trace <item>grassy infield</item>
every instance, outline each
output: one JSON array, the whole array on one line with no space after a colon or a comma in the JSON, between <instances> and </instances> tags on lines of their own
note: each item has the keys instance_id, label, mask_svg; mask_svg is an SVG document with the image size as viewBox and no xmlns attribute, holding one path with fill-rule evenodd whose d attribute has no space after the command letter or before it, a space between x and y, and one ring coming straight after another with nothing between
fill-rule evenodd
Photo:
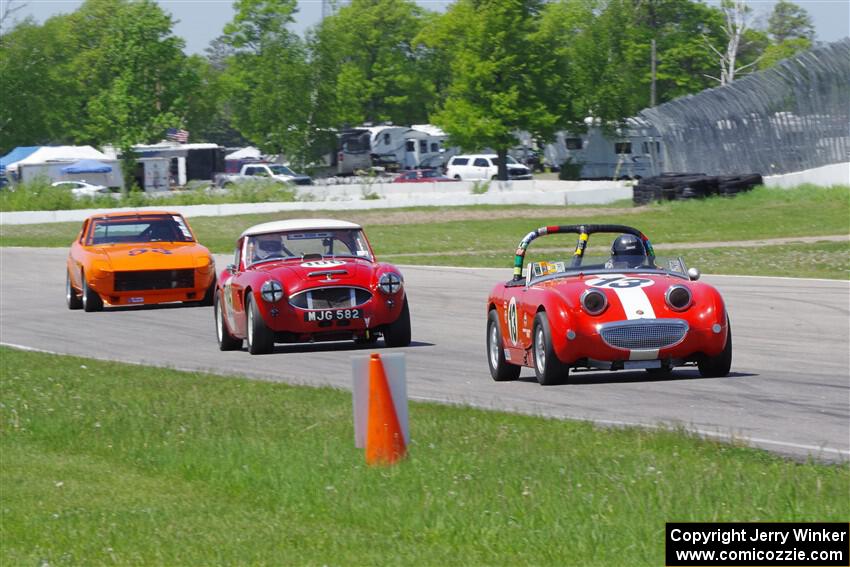
<instances>
[{"instance_id":1,"label":"grassy infield","mask_svg":"<svg viewBox=\"0 0 850 567\"><path fill-rule=\"evenodd\" d=\"M791 462L761 451L698 440L679 432L596 429L589 424L417 403L410 406L413 441L408 459L393 469L369 469L353 445L350 394L336 390L304 388L1 349L0 406L0 564L276 564L353 565L366 564L491 565L539 564L662 565L664 521L846 521L850 510L850 468ZM658 242L716 241L796 235L849 233L847 190L743 196L733 201L667 204L641 214L603 220L638 225ZM520 235L536 225L566 221L564 216L548 218L548 208L539 218L492 222L480 221L412 226L366 225L377 250L385 256L422 251L500 250L498 265L504 265ZM259 218L193 220L201 239L220 251L229 250L234 232ZM75 227L50 225L59 231L32 238L43 226L3 231L1 244L66 244ZM816 271L819 275L847 278L848 245L802 245L807 257L823 253L839 267ZM421 258L426 263L459 263L455 256ZM790 255L779 255L779 263L794 268ZM475 252L475 263L490 262Z\"/></svg>"}]
</instances>

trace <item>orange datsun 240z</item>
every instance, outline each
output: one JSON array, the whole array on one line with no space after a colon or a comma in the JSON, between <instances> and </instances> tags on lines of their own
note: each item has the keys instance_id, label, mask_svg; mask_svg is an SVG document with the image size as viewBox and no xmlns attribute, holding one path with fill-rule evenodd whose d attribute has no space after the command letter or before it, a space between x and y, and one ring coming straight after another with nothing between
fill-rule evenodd
<instances>
[{"instance_id":1,"label":"orange datsun 240z","mask_svg":"<svg viewBox=\"0 0 850 567\"><path fill-rule=\"evenodd\" d=\"M67 261L66 300L69 309L83 309L88 312L102 310L104 303L114 306L152 304L170 302L196 302L211 306L215 287L215 265L209 250L198 243L188 224L180 214L160 211L137 211L93 215L84 221L80 232L71 246Z\"/></svg>"}]
</instances>

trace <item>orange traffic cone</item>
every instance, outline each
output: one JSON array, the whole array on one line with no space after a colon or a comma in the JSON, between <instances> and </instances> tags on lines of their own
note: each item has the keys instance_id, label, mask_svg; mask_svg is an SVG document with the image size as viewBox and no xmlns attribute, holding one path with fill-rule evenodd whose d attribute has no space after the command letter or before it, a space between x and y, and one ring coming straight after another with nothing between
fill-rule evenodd
<instances>
[{"instance_id":1,"label":"orange traffic cone","mask_svg":"<svg viewBox=\"0 0 850 567\"><path fill-rule=\"evenodd\" d=\"M384 368L379 354L371 354L369 365L369 386L368 419L366 435L366 462L371 465L392 464L405 456L406 452L405 440L400 426Z\"/></svg>"}]
</instances>

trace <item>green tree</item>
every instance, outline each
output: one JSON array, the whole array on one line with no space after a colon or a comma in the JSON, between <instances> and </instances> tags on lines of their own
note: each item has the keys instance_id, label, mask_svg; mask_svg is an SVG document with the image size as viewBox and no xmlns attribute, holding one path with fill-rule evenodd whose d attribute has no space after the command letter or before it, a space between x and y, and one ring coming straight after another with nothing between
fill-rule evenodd
<instances>
[{"instance_id":1,"label":"green tree","mask_svg":"<svg viewBox=\"0 0 850 567\"><path fill-rule=\"evenodd\" d=\"M16 146L67 142L73 138L63 129L67 114L78 112L83 103L75 95L74 81L64 72L69 58L67 17L59 16L47 20L42 26L30 21L24 21L0 37L0 152L4 153Z\"/></svg>"},{"instance_id":2,"label":"green tree","mask_svg":"<svg viewBox=\"0 0 850 567\"><path fill-rule=\"evenodd\" d=\"M232 112L234 124L242 135L268 153L284 153L298 161L304 161L305 139L309 137L312 90L311 74L304 41L286 27L293 22L297 4L295 0L237 0L235 18L225 26L224 40L233 50L233 54L226 57L227 70L222 78L227 94L228 112Z\"/></svg>"},{"instance_id":3,"label":"green tree","mask_svg":"<svg viewBox=\"0 0 850 567\"><path fill-rule=\"evenodd\" d=\"M454 143L466 149L495 148L500 159L499 179L507 179L506 160L507 150L516 143L516 131L529 131L535 139L549 139L560 124L566 120L561 80L556 77L560 62L550 56L549 47L540 39L546 36L540 29L540 14L543 4L535 0L457 0L435 24L436 31L424 41L441 49L449 56L451 79L439 108L432 116L432 121L446 130Z\"/></svg>"},{"instance_id":4,"label":"green tree","mask_svg":"<svg viewBox=\"0 0 850 567\"><path fill-rule=\"evenodd\" d=\"M434 54L415 41L416 35L430 16L412 0L354 0L335 15L325 18L310 39L312 61L317 73L317 105L329 111L324 113L322 122L328 127L366 122L391 122L402 124L424 122L435 97L434 79L438 72L427 64Z\"/></svg>"},{"instance_id":5,"label":"green tree","mask_svg":"<svg viewBox=\"0 0 850 567\"><path fill-rule=\"evenodd\" d=\"M806 10L786 0L780 0L775 6L768 20L767 34L772 42L767 46L759 63L759 68L764 69L772 67L781 60L788 58L811 48L814 37L814 27L810 16Z\"/></svg>"},{"instance_id":6,"label":"green tree","mask_svg":"<svg viewBox=\"0 0 850 567\"><path fill-rule=\"evenodd\" d=\"M76 80L77 89L86 103L77 116L70 116L66 127L78 141L90 143L113 143L122 154L125 189L134 187L136 165L132 145L159 140L167 127L183 127L189 108L188 97L198 88L199 80L186 64L183 40L173 35L171 18L153 0L88 0L69 17L74 30L74 56L67 70Z\"/></svg>"},{"instance_id":7,"label":"green tree","mask_svg":"<svg viewBox=\"0 0 850 567\"><path fill-rule=\"evenodd\" d=\"M806 39L811 43L814 38L814 27L809 13L803 8L786 0L780 0L774 6L773 10L768 20L768 33L775 44L779 44L792 39Z\"/></svg>"}]
</instances>

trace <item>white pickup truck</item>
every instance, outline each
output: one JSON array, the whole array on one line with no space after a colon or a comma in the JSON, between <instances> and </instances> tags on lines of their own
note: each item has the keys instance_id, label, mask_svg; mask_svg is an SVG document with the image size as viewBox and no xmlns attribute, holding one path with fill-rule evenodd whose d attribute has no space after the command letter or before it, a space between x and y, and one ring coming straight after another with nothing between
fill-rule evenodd
<instances>
[{"instance_id":1,"label":"white pickup truck","mask_svg":"<svg viewBox=\"0 0 850 567\"><path fill-rule=\"evenodd\" d=\"M313 184L312 178L306 175L298 174L294 172L286 166L280 164L262 163L250 163L242 165L240 173L231 173L217 174L214 179L214 182L217 187L225 187L230 184L240 183L249 180L259 180L266 179L295 184L300 185L309 185Z\"/></svg>"}]
</instances>

